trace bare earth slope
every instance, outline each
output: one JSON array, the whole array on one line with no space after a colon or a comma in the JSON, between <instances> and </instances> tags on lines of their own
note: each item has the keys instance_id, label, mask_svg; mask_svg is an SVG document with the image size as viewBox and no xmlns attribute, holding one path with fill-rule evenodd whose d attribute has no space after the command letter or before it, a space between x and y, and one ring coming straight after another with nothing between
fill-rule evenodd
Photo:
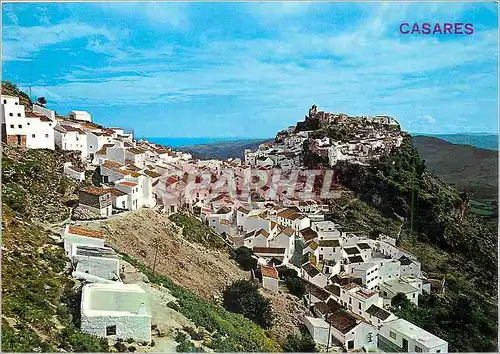
<instances>
[{"instance_id":1,"label":"bare earth slope","mask_svg":"<svg viewBox=\"0 0 500 354\"><path fill-rule=\"evenodd\" d=\"M127 253L151 268L153 267L155 251L152 241L155 237L159 237L163 240L157 258L156 271L167 276L176 283L192 291L203 298L210 299L221 294L221 290L228 284L237 279L250 277L249 272L242 271L234 261L229 258L229 253L225 250L210 250L200 245L183 240L178 228L164 215L149 209L144 209L108 221L87 223L87 227L99 230L106 235L106 242L117 251Z\"/></svg>"}]
</instances>

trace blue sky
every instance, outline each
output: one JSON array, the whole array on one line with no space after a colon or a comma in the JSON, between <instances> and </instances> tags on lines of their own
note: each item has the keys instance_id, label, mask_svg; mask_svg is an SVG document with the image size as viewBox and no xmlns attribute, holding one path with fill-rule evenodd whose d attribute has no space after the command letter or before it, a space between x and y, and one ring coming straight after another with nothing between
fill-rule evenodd
<instances>
[{"instance_id":1,"label":"blue sky","mask_svg":"<svg viewBox=\"0 0 500 354\"><path fill-rule=\"evenodd\" d=\"M398 119L405 131L426 133L484 132L498 133L498 73L497 4L490 3L157 3L3 3L2 79L12 81L27 90L31 85L33 96L45 96L49 107L64 115L70 110L88 110L97 122L107 125L134 128L136 135L154 137L267 137L303 118L311 104L316 103L320 109L357 115L388 114ZM400 22L460 22L474 24L474 35L401 35L399 29Z\"/></svg>"}]
</instances>

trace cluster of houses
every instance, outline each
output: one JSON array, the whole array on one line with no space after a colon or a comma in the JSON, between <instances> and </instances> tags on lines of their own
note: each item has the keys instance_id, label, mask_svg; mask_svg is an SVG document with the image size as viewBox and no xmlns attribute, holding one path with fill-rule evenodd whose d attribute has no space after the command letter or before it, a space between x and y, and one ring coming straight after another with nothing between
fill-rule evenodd
<instances>
[{"instance_id":1,"label":"cluster of houses","mask_svg":"<svg viewBox=\"0 0 500 354\"><path fill-rule=\"evenodd\" d=\"M308 131L296 131L295 127L288 128L276 142L262 144L256 152L246 150L244 160L196 160L189 154L173 150L144 140L136 141L132 135L119 128L106 128L94 123L88 112L72 111L66 117L56 116L55 112L34 104L31 111L26 113L18 98L1 95L4 142L16 146L77 151L81 154L82 167L65 163L64 172L77 180L85 180L85 171L99 168L101 186L88 186L79 190L79 206L101 217L108 217L116 210L131 210L157 207L165 213L173 213L183 206L235 247L244 246L252 250L260 267L263 287L277 292L280 282L278 268L283 267L295 270L307 285L305 300L312 312L303 320L317 344L328 346L340 345L346 350L360 350L432 352L447 352L447 342L396 316L389 311L392 298L401 293L418 307L418 298L423 292L444 291L444 281L435 275L423 276L419 262L413 255L397 247L394 239L382 235L376 240L344 232L339 225L326 219L329 207L322 198L296 198L297 181L302 189L313 187L302 167L303 145L307 140L313 152L328 157L331 166L352 156L360 164L366 156L373 156L401 144L402 136L397 121L385 116L353 118L346 115L318 112L314 105L306 119L318 120L320 126L333 123L347 126L356 125L360 135L355 141L340 144L327 138L313 139ZM64 236L64 248L74 263L73 276L90 282L82 290L82 330L103 337L131 338L149 342L151 338L151 316L144 291L136 285L122 284L119 266L119 259L113 250L105 246L102 233L67 225ZM269 182L276 167L286 174L297 168L302 171L297 180L279 183L279 188Z\"/></svg>"},{"instance_id":2,"label":"cluster of houses","mask_svg":"<svg viewBox=\"0 0 500 354\"><path fill-rule=\"evenodd\" d=\"M64 232L64 248L72 264L72 276L83 281L80 306L81 322L81 331L104 338L127 340L131 338L138 342L151 343L151 313L149 301L147 294L138 284L126 284L122 282L123 274L120 270L119 258L113 249L105 246L104 235L97 231L72 225L66 225Z\"/></svg>"},{"instance_id":3,"label":"cluster of houses","mask_svg":"<svg viewBox=\"0 0 500 354\"><path fill-rule=\"evenodd\" d=\"M314 130L299 130L294 125L279 133L275 142L268 142L260 145L256 151L245 149L245 163L252 166L277 166L285 171L289 171L300 166L304 142L307 141L309 151L327 160L330 166L334 166L340 161L358 164L367 164L370 160L379 158L387 154L393 149L400 146L403 140L403 136L398 122L389 116L369 116L351 117L345 114L335 114L317 110L317 106L313 105L309 110L309 114L305 117L305 121L316 121L315 127L319 129L323 127L333 126L340 130L350 132L348 137L333 139L327 136L317 138Z\"/></svg>"}]
</instances>

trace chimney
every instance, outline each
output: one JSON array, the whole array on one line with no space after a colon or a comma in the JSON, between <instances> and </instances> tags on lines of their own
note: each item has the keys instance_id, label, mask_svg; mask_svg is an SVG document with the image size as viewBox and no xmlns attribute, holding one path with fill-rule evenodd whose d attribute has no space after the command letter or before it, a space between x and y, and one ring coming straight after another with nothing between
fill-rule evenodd
<instances>
[{"instance_id":1,"label":"chimney","mask_svg":"<svg viewBox=\"0 0 500 354\"><path fill-rule=\"evenodd\" d=\"M142 302L137 312L138 315L147 315L148 313L147 307L146 306L144 302Z\"/></svg>"}]
</instances>

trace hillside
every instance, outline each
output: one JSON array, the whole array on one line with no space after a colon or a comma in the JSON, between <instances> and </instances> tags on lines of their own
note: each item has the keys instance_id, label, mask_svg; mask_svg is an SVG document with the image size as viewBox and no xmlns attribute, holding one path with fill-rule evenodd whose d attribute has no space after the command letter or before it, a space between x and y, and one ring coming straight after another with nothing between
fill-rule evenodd
<instances>
[{"instance_id":1,"label":"hillside","mask_svg":"<svg viewBox=\"0 0 500 354\"><path fill-rule=\"evenodd\" d=\"M70 214L64 202L74 191L77 184L62 174L62 162L69 158L67 154L38 150L23 150L2 146L2 309L2 348L4 352L14 351L21 352L52 351L60 350L80 352L95 351L100 352L109 350L107 344L96 337L81 333L75 326L73 314L79 305L71 302L75 281L67 275L68 263L63 250L56 242L53 234L40 226L39 222L56 222L64 219Z\"/></svg>"},{"instance_id":2,"label":"hillside","mask_svg":"<svg viewBox=\"0 0 500 354\"><path fill-rule=\"evenodd\" d=\"M226 160L229 158L239 158L244 159L244 150L247 149L256 150L260 144L271 141L275 139L269 139L265 140L259 139L250 139L248 140L243 140L222 142L207 144L203 144L181 147L178 148L179 150L191 153L195 158L204 159L209 159L213 158L222 160Z\"/></svg>"},{"instance_id":3,"label":"hillside","mask_svg":"<svg viewBox=\"0 0 500 354\"><path fill-rule=\"evenodd\" d=\"M437 138L424 136L415 136L413 141L419 153L429 170L441 177L443 180L459 189L467 192L475 199L496 199L498 192L498 151L484 149L468 145L453 144Z\"/></svg>"},{"instance_id":4,"label":"hillside","mask_svg":"<svg viewBox=\"0 0 500 354\"><path fill-rule=\"evenodd\" d=\"M453 134L420 134L416 133L411 135L415 137L419 136L424 136L437 138L448 142L453 144L468 145L473 146L484 149L493 150L498 150L498 134L477 134L473 133Z\"/></svg>"}]
</instances>

